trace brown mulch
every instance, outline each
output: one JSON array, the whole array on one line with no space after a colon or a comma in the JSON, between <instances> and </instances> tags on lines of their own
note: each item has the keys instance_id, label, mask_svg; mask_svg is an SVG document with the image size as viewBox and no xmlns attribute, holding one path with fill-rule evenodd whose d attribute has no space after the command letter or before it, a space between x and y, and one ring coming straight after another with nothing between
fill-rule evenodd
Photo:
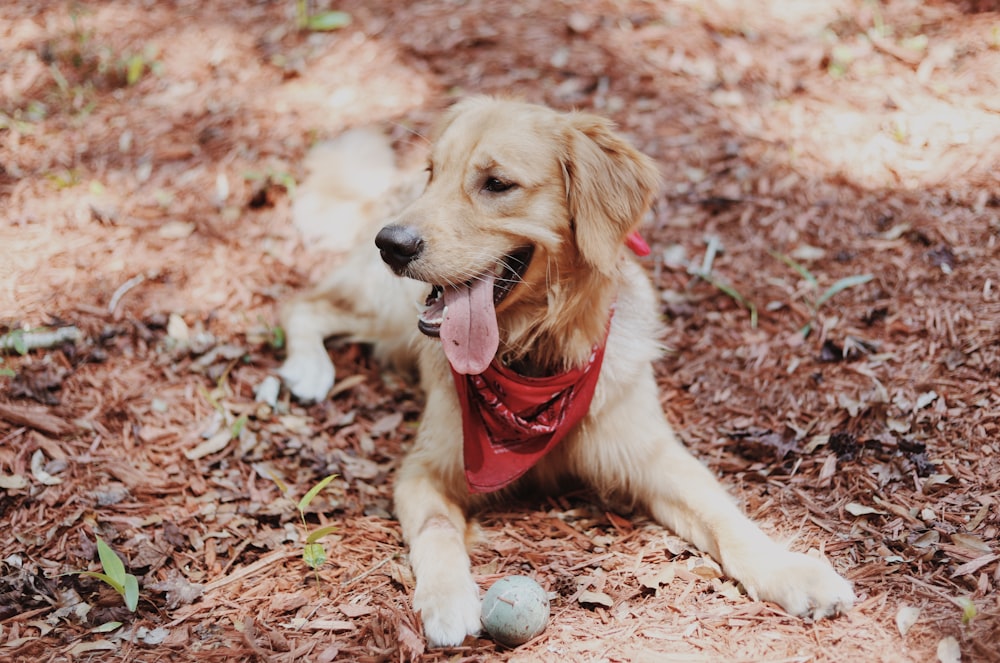
<instances>
[{"instance_id":1,"label":"brown mulch","mask_svg":"<svg viewBox=\"0 0 1000 663\"><path fill-rule=\"evenodd\" d=\"M191 660L954 661L1000 661L1000 518L1000 14L994 2L823 2L589 0L582 2L337 2L354 20L340 31L308 33L295 28L295 2L6 1L0 9L0 336L9 346L0 360L0 660ZM668 353L657 366L664 407L687 443L767 530L802 550L817 549L856 584L860 604L846 616L812 625L745 597L710 561L638 514L622 514L579 493L541 499L482 514L472 565L483 588L507 573L529 573L553 594L551 621L544 635L512 652L479 638L456 650L426 651L409 603L412 581L391 506L393 471L412 438L421 398L400 378L380 371L363 347L331 343L341 385L331 400L306 408L282 395L274 407L255 401L255 390L282 361L275 303L321 274L331 258L303 247L290 222L292 196L309 145L358 125L385 126L403 154L418 152L434 115L460 94L505 93L563 108L588 108L610 116L663 166L665 186L645 233L655 250L647 265L662 291ZM106 584L74 572L99 570L97 537L117 551L141 587L135 613ZM323 525L338 528L322 540L328 559L315 575L302 560L302 540ZM78 327L81 339L19 353L39 328ZM300 515L294 502L330 473L338 477ZM840 278L872 276L822 300ZM713 256L707 279L694 273Z\"/></svg>"}]
</instances>

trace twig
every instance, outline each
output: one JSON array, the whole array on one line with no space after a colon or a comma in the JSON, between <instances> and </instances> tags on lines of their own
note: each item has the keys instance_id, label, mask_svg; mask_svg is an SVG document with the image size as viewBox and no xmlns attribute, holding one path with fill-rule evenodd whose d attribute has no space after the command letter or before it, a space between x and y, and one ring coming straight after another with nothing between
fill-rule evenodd
<instances>
[{"instance_id":1,"label":"twig","mask_svg":"<svg viewBox=\"0 0 1000 663\"><path fill-rule=\"evenodd\" d=\"M34 349L43 348L50 348L67 342L79 340L83 334L74 325L53 330L41 329L27 331L19 329L14 330L0 337L0 351L6 351L13 350L20 354L24 354Z\"/></svg>"},{"instance_id":2,"label":"twig","mask_svg":"<svg viewBox=\"0 0 1000 663\"><path fill-rule=\"evenodd\" d=\"M144 274L138 274L127 281L117 288L110 298L108 305L108 309L109 313L114 314L121 299L126 294L133 288L142 283L145 279Z\"/></svg>"},{"instance_id":3,"label":"twig","mask_svg":"<svg viewBox=\"0 0 1000 663\"><path fill-rule=\"evenodd\" d=\"M342 582L342 586L347 586L368 576L393 559L396 555L390 555L359 575L348 579Z\"/></svg>"},{"instance_id":4,"label":"twig","mask_svg":"<svg viewBox=\"0 0 1000 663\"><path fill-rule=\"evenodd\" d=\"M219 578L208 583L204 587L204 591L209 592L251 575L267 567L298 555L295 551L281 550L277 550L247 566L242 567L230 575Z\"/></svg>"}]
</instances>

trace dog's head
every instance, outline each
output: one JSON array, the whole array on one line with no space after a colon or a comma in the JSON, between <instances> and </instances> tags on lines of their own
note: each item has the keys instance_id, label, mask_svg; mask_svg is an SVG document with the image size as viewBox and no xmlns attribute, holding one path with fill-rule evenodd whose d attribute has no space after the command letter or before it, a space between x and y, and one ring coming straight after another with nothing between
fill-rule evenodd
<instances>
[{"instance_id":1,"label":"dog's head","mask_svg":"<svg viewBox=\"0 0 1000 663\"><path fill-rule=\"evenodd\" d=\"M484 371L499 349L519 360L535 351L531 346L545 336L547 324L561 326L564 346L578 336L586 353L606 325L609 302L606 291L618 270L626 237L638 225L654 197L660 176L653 163L614 132L609 121L585 113L560 113L541 106L477 96L457 104L445 116L429 157L427 190L378 234L376 241L384 261L398 274L432 284L433 288L418 322L421 330L428 335L441 336L448 359L457 372L474 374ZM555 368L548 364L577 360L565 347L548 352L544 369Z\"/></svg>"}]
</instances>

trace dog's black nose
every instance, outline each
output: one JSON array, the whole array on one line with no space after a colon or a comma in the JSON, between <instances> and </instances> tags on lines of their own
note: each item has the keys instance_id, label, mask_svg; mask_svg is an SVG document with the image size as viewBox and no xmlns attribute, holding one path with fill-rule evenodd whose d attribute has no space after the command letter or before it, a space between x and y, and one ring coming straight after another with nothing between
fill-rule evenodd
<instances>
[{"instance_id":1,"label":"dog's black nose","mask_svg":"<svg viewBox=\"0 0 1000 663\"><path fill-rule=\"evenodd\" d=\"M379 248L382 259L387 264L396 272L400 272L422 252L424 245L424 241L415 228L409 226L387 225L380 230L375 239L375 244Z\"/></svg>"}]
</instances>

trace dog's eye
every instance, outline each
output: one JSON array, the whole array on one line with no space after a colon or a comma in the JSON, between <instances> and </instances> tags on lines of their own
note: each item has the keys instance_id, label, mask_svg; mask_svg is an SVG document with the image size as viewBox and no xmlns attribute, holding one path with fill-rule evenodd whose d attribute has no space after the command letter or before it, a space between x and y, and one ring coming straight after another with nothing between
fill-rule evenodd
<instances>
[{"instance_id":1,"label":"dog's eye","mask_svg":"<svg viewBox=\"0 0 1000 663\"><path fill-rule=\"evenodd\" d=\"M514 183L508 182L492 177L490 177L483 183L483 190L493 193L501 193L510 190L516 186Z\"/></svg>"}]
</instances>

